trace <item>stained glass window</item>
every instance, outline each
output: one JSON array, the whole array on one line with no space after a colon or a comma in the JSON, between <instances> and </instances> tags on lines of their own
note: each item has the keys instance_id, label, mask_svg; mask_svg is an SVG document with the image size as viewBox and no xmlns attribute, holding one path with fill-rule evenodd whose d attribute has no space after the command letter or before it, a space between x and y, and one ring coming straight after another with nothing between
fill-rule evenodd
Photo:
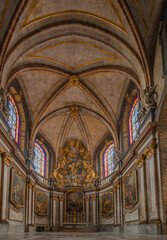
<instances>
[{"instance_id":1,"label":"stained glass window","mask_svg":"<svg viewBox=\"0 0 167 240\"><path fill-rule=\"evenodd\" d=\"M19 117L18 110L14 101L13 97L10 94L9 99L8 105L9 109L9 118L8 123L11 130L11 133L16 142L19 143L19 133L20 121Z\"/></svg>"},{"instance_id":2,"label":"stained glass window","mask_svg":"<svg viewBox=\"0 0 167 240\"><path fill-rule=\"evenodd\" d=\"M129 132L130 144L132 144L132 143L135 139L136 138L139 127L139 115L138 117L139 111L139 105L138 96L135 100L130 113L129 120Z\"/></svg>"},{"instance_id":3,"label":"stained glass window","mask_svg":"<svg viewBox=\"0 0 167 240\"><path fill-rule=\"evenodd\" d=\"M103 164L103 174L104 178L110 175L114 170L114 158L113 160L115 152L114 149L114 143L112 143L106 150L104 153Z\"/></svg>"},{"instance_id":4,"label":"stained glass window","mask_svg":"<svg viewBox=\"0 0 167 240\"><path fill-rule=\"evenodd\" d=\"M45 173L46 161L46 156L45 152L38 142L35 141L34 154L34 167L36 172L42 176L45 177Z\"/></svg>"}]
</instances>

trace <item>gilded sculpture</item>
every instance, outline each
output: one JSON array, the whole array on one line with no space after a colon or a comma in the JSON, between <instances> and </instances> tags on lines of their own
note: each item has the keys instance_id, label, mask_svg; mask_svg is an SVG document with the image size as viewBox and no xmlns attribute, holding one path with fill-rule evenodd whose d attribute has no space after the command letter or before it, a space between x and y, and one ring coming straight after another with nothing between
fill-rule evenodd
<instances>
[{"instance_id":1,"label":"gilded sculpture","mask_svg":"<svg viewBox=\"0 0 167 240\"><path fill-rule=\"evenodd\" d=\"M55 181L55 185L59 188L72 187L78 187L76 186L82 187L85 189L91 188L95 187L95 180L98 179L98 176L92 168L91 161L91 157L90 152L78 141L72 140L68 142L67 142L64 148L60 148L56 167L52 174L51 172L51 176Z\"/></svg>"}]
</instances>

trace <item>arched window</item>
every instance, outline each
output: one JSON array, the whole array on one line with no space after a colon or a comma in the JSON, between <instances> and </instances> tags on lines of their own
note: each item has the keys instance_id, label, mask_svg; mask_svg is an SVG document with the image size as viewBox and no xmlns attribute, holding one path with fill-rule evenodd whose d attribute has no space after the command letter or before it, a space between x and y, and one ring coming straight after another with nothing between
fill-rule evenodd
<instances>
[{"instance_id":1,"label":"arched window","mask_svg":"<svg viewBox=\"0 0 167 240\"><path fill-rule=\"evenodd\" d=\"M115 152L114 147L114 143L113 143L105 150L103 158L103 176L104 178L110 175L114 170L114 156Z\"/></svg>"},{"instance_id":2,"label":"arched window","mask_svg":"<svg viewBox=\"0 0 167 240\"><path fill-rule=\"evenodd\" d=\"M19 132L20 124L20 120L17 107L12 96L10 94L9 99L8 105L9 109L9 118L8 123L11 130L11 133L16 142L19 143Z\"/></svg>"},{"instance_id":3,"label":"arched window","mask_svg":"<svg viewBox=\"0 0 167 240\"><path fill-rule=\"evenodd\" d=\"M44 177L45 177L46 167L46 154L44 150L39 143L35 141L34 152L34 164L35 172L36 172L40 175Z\"/></svg>"},{"instance_id":4,"label":"arched window","mask_svg":"<svg viewBox=\"0 0 167 240\"><path fill-rule=\"evenodd\" d=\"M138 118L139 110L139 105L138 96L135 100L130 113L129 120L129 134L130 144L132 144L132 143L135 139L136 138L139 127L139 116Z\"/></svg>"}]
</instances>

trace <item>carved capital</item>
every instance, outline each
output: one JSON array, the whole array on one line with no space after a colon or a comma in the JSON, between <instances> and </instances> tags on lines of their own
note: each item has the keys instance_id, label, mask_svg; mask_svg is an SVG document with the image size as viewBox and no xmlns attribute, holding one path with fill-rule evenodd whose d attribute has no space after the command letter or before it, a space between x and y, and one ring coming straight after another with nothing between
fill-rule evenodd
<instances>
[{"instance_id":1,"label":"carved capital","mask_svg":"<svg viewBox=\"0 0 167 240\"><path fill-rule=\"evenodd\" d=\"M78 76L74 75L72 75L69 80L70 85L73 86L77 86L79 82L79 80Z\"/></svg>"},{"instance_id":2,"label":"carved capital","mask_svg":"<svg viewBox=\"0 0 167 240\"><path fill-rule=\"evenodd\" d=\"M64 201L64 196L60 195L59 196L60 201Z\"/></svg>"},{"instance_id":3,"label":"carved capital","mask_svg":"<svg viewBox=\"0 0 167 240\"><path fill-rule=\"evenodd\" d=\"M145 155L143 154L141 154L136 161L136 163L140 169L142 167L145 161Z\"/></svg>"},{"instance_id":4,"label":"carved capital","mask_svg":"<svg viewBox=\"0 0 167 240\"><path fill-rule=\"evenodd\" d=\"M90 197L91 196L87 196L86 198L85 196L85 201L89 201Z\"/></svg>"},{"instance_id":5,"label":"carved capital","mask_svg":"<svg viewBox=\"0 0 167 240\"><path fill-rule=\"evenodd\" d=\"M58 195L53 195L53 200L57 200L58 199Z\"/></svg>"},{"instance_id":6,"label":"carved capital","mask_svg":"<svg viewBox=\"0 0 167 240\"><path fill-rule=\"evenodd\" d=\"M148 160L152 155L155 155L156 151L156 143L154 142L153 141L147 149L146 147L146 150L144 152L145 155Z\"/></svg>"},{"instance_id":7,"label":"carved capital","mask_svg":"<svg viewBox=\"0 0 167 240\"><path fill-rule=\"evenodd\" d=\"M2 154L2 159L4 163L6 163L7 166L9 166L12 161L13 161L11 157L10 157L8 153L4 152Z\"/></svg>"},{"instance_id":8,"label":"carved capital","mask_svg":"<svg viewBox=\"0 0 167 240\"><path fill-rule=\"evenodd\" d=\"M95 194L91 196L92 200L96 200L96 195Z\"/></svg>"}]
</instances>

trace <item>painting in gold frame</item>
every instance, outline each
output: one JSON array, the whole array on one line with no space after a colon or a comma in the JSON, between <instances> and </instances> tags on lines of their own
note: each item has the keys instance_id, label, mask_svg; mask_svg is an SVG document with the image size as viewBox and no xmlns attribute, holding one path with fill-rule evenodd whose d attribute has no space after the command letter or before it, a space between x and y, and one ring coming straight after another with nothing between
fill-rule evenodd
<instances>
[{"instance_id":1,"label":"painting in gold frame","mask_svg":"<svg viewBox=\"0 0 167 240\"><path fill-rule=\"evenodd\" d=\"M25 179L23 175L17 170L13 168L12 167L11 174L11 180L10 197L10 202L17 208L23 208L25 204Z\"/></svg>"},{"instance_id":2,"label":"painting in gold frame","mask_svg":"<svg viewBox=\"0 0 167 240\"><path fill-rule=\"evenodd\" d=\"M79 213L84 213L84 196L83 192L78 189L69 189L65 194L65 212L69 214L72 213L76 212Z\"/></svg>"},{"instance_id":3,"label":"painting in gold frame","mask_svg":"<svg viewBox=\"0 0 167 240\"><path fill-rule=\"evenodd\" d=\"M138 196L137 179L137 174L136 170L132 170L124 177L123 182L123 196L124 208L130 209L134 207L138 201Z\"/></svg>"},{"instance_id":4,"label":"painting in gold frame","mask_svg":"<svg viewBox=\"0 0 167 240\"><path fill-rule=\"evenodd\" d=\"M35 196L35 213L40 216L47 216L48 214L48 197L45 193L38 191L36 191Z\"/></svg>"},{"instance_id":5,"label":"painting in gold frame","mask_svg":"<svg viewBox=\"0 0 167 240\"><path fill-rule=\"evenodd\" d=\"M101 215L107 217L111 216L114 212L114 203L113 196L113 192L107 192L103 194L100 199L101 211Z\"/></svg>"}]
</instances>

